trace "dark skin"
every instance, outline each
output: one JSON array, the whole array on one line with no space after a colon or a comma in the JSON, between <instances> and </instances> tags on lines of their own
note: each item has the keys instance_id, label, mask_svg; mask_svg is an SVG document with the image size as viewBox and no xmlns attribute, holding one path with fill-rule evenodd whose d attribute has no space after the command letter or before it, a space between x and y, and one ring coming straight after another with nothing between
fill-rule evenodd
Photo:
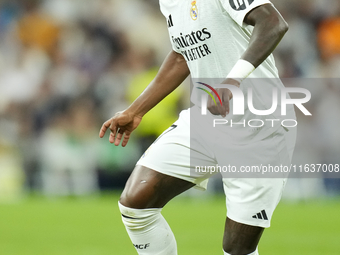
<instances>
[{"instance_id":1,"label":"dark skin","mask_svg":"<svg viewBox=\"0 0 340 255\"><path fill-rule=\"evenodd\" d=\"M104 137L106 131L109 129L110 133L109 141L117 146L121 143L124 148L127 144L131 134L138 126L145 114L155 106L182 83L190 73L189 69L183 56L171 51L163 63L158 73L155 78L141 95L125 110L116 114L115 116L104 123L100 131L100 138ZM120 199L120 203L128 207L137 209L156 208L162 208L173 198L194 186L194 184L180 179L165 175L148 168L141 166L136 166L127 182ZM288 26L278 11L271 4L266 4L252 10L245 18L244 23L255 26L252 34L248 48L244 53L241 58L251 63L256 67L260 65L272 52L278 44L288 29ZM239 223L227 218L226 221L223 242L223 249L228 253L234 255L242 255L249 254L255 251L264 229L260 227L251 226ZM208 109L212 114L217 115L226 116L229 112L229 100L233 97L228 89L219 89L218 92L221 96L223 104L216 107L212 101L208 101ZM231 79L227 79L222 83L240 86L238 81Z\"/></svg>"}]
</instances>

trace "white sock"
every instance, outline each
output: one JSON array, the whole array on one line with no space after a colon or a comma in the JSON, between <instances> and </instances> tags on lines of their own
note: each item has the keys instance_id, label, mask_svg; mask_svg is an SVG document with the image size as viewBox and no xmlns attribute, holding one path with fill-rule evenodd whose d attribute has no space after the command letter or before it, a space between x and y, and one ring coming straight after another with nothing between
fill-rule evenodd
<instances>
[{"instance_id":1,"label":"white sock","mask_svg":"<svg viewBox=\"0 0 340 255\"><path fill-rule=\"evenodd\" d=\"M259 255L258 250L257 248L253 253L247 255ZM231 254L224 252L224 255L231 255Z\"/></svg>"},{"instance_id":2,"label":"white sock","mask_svg":"<svg viewBox=\"0 0 340 255\"><path fill-rule=\"evenodd\" d=\"M164 218L161 214L161 209L134 209L126 207L119 203L118 203L120 211L122 214L122 220L126 228L128 234L139 255L177 255L177 246L175 238L168 224Z\"/></svg>"}]
</instances>

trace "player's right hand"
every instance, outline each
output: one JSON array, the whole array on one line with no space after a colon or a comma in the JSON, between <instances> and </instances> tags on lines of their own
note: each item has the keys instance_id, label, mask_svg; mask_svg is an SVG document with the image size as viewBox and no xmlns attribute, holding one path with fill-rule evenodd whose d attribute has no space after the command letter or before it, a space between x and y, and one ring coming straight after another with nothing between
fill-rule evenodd
<instances>
[{"instance_id":1,"label":"player's right hand","mask_svg":"<svg viewBox=\"0 0 340 255\"><path fill-rule=\"evenodd\" d=\"M216 106L213 100L209 97L207 107L211 114L215 115L219 115L223 117L227 117L225 116L229 114L229 102L232 97L232 94L229 89L225 88L219 88L221 89L216 89L216 90L220 97L222 102L222 105L219 103ZM218 100L217 97L214 93L214 97L217 103L218 102L219 102L219 98Z\"/></svg>"},{"instance_id":2,"label":"player's right hand","mask_svg":"<svg viewBox=\"0 0 340 255\"><path fill-rule=\"evenodd\" d=\"M225 88L220 88L216 90L221 99L222 103L215 104L211 97L208 98L208 102L207 107L211 114L216 115L220 115L224 118L225 116L229 114L230 108L229 103L233 96L233 95L229 89ZM234 79L228 78L221 83L231 85L238 87L240 87L240 82ZM215 94L213 94L213 95L214 97L216 102L220 102Z\"/></svg>"},{"instance_id":3,"label":"player's right hand","mask_svg":"<svg viewBox=\"0 0 340 255\"><path fill-rule=\"evenodd\" d=\"M114 143L118 147L123 137L122 146L124 147L126 146L130 138L130 136L133 130L137 128L140 123L142 119L142 117L141 116L137 116L125 110L126 111L119 112L115 114L115 116L105 122L102 126L100 130L99 137L103 138L107 130L110 129L110 133L109 142Z\"/></svg>"}]
</instances>

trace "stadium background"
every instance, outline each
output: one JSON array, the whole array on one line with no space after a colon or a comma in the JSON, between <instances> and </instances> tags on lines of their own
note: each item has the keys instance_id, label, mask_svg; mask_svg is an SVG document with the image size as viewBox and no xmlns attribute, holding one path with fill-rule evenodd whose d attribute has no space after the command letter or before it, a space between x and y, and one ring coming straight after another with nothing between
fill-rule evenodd
<instances>
[{"instance_id":1,"label":"stadium background","mask_svg":"<svg viewBox=\"0 0 340 255\"><path fill-rule=\"evenodd\" d=\"M188 81L147 116L125 149L117 148L98 138L98 131L102 123L117 111L122 110L138 95L153 77L170 47L165 19L160 13L157 0L57 0L34 1L2 0L0 4L0 254L118 254L127 255L135 253L121 222L116 203L119 192L139 156L157 136L175 120L179 111L188 105L189 86ZM339 179L326 179L321 176L316 179L293 179L289 181L283 200L273 220L273 228L265 232L260 249L261 254L340 254L340 220L338 216L340 187ZM335 0L288 0L284 1L272 0L290 25L290 30L274 53L282 78L340 78L340 2ZM171 203L163 210L176 235L179 247L179 254L221 254L221 240L225 211L224 200L218 182L213 181L207 193L188 192ZM328 84L321 84L310 105L313 115L309 120L301 118L305 139L312 141L312 146L296 145L305 162L312 160L322 163L339 163L340 143L340 117L336 118L340 110L340 85L336 81Z\"/></svg>"}]
</instances>

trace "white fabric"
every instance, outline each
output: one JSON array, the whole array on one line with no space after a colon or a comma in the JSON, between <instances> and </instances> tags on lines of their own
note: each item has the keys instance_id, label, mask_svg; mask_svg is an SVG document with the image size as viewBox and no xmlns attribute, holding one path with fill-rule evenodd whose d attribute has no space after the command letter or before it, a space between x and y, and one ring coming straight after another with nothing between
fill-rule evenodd
<instances>
[{"instance_id":1,"label":"white fabric","mask_svg":"<svg viewBox=\"0 0 340 255\"><path fill-rule=\"evenodd\" d=\"M161 209L134 209L126 207L118 202L119 209L122 214L122 220L126 228L128 234L131 240L139 255L177 255L177 246L175 238L168 224L164 218L161 214Z\"/></svg>"},{"instance_id":2,"label":"white fabric","mask_svg":"<svg viewBox=\"0 0 340 255\"><path fill-rule=\"evenodd\" d=\"M231 78L239 81L240 83L252 73L255 69L255 67L249 62L245 60L241 59L237 61L237 62L230 72L227 76L227 78Z\"/></svg>"},{"instance_id":3,"label":"white fabric","mask_svg":"<svg viewBox=\"0 0 340 255\"><path fill-rule=\"evenodd\" d=\"M243 23L244 17L253 9L264 4L271 4L269 0L199 0L195 1L189 0L160 0L160 8L167 21L170 40L172 44L173 50L183 55L187 62L193 81L193 88L191 96L192 103L198 107L201 107L202 96L207 93L197 88L202 87L195 82L205 82L213 87L215 86L211 83L219 84L224 80L248 47L253 27ZM257 110L270 110L273 103L273 89L276 88L280 92L284 86L279 78L273 55L272 54L255 70L248 77L240 86L246 100L249 88L253 89L253 101ZM228 114L225 120L233 120L237 122L247 121L251 119L260 119L264 121L267 119L282 119L280 103L273 114L266 116L257 116L251 113L245 101L245 114L241 116L235 116ZM226 131L234 136L244 136L251 133L248 128L242 128L242 131L236 128ZM278 126L271 128L267 127L255 131L258 133L265 133L262 138L278 129ZM295 114L292 105L288 105L288 114L287 119L295 119ZM192 11L196 14L195 19L192 18ZM263 78L259 83L258 78Z\"/></svg>"},{"instance_id":4,"label":"white fabric","mask_svg":"<svg viewBox=\"0 0 340 255\"><path fill-rule=\"evenodd\" d=\"M190 122L190 110L181 111L179 120L174 123L175 127L167 130L154 142L137 163L146 167L165 174L194 183L199 189L206 189L208 178L215 174L209 171L204 171L204 167L225 166L231 165L238 169L242 166L253 166L266 165L277 166L282 165L286 166L290 164L295 144L295 130L286 131L282 127L262 140L254 140L236 143L220 130L207 130L201 125L196 128L190 128L190 124L194 124L192 119ZM248 173L238 176L234 174L222 173L226 198L227 216L234 221L249 225L264 227L269 227L272 215L279 201L286 182L286 174L277 173L271 178L264 178L262 174L254 175ZM265 209L267 219L254 217ZM195 169L198 165L203 171Z\"/></svg>"},{"instance_id":5,"label":"white fabric","mask_svg":"<svg viewBox=\"0 0 340 255\"><path fill-rule=\"evenodd\" d=\"M160 0L160 7L163 14L168 21L171 20L172 26L168 26L170 40L175 51L182 54L186 59L193 78L221 78L226 77L248 46L253 27L243 24L243 20L246 14L253 9L261 5L271 3L267 0L255 0L249 5L248 3L245 10L239 11L233 10L229 0L202 0L196 1L197 13L197 20L193 20L190 15L190 11L192 8L192 0ZM253 74L251 77L256 78L273 78L278 77L278 74L272 54ZM241 0L246 2L250 0ZM241 27L238 23L242 23Z\"/></svg>"}]
</instances>

